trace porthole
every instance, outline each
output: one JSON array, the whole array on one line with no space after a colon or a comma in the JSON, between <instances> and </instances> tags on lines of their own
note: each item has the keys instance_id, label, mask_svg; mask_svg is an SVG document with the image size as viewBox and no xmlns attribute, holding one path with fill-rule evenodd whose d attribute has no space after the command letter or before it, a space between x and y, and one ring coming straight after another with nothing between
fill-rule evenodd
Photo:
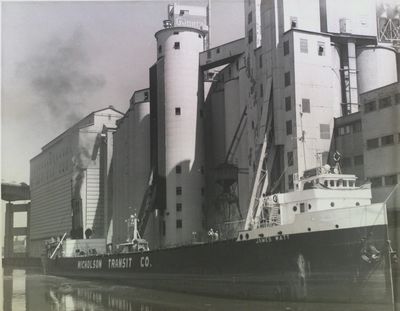
<instances>
[{"instance_id":1,"label":"porthole","mask_svg":"<svg viewBox=\"0 0 400 311\"><path fill-rule=\"evenodd\" d=\"M309 233L311 230L311 228L308 228Z\"/></svg>"},{"instance_id":2,"label":"porthole","mask_svg":"<svg viewBox=\"0 0 400 311\"><path fill-rule=\"evenodd\" d=\"M279 231L278 234L281 235L282 235L282 231Z\"/></svg>"},{"instance_id":3,"label":"porthole","mask_svg":"<svg viewBox=\"0 0 400 311\"><path fill-rule=\"evenodd\" d=\"M334 207L335 205L334 201L333 203L332 201L330 204L331 207Z\"/></svg>"},{"instance_id":4,"label":"porthole","mask_svg":"<svg viewBox=\"0 0 400 311\"><path fill-rule=\"evenodd\" d=\"M308 209L311 210L312 206L311 204L308 204Z\"/></svg>"},{"instance_id":5,"label":"porthole","mask_svg":"<svg viewBox=\"0 0 400 311\"><path fill-rule=\"evenodd\" d=\"M243 240L243 235L241 233L239 236L240 240Z\"/></svg>"},{"instance_id":6,"label":"porthole","mask_svg":"<svg viewBox=\"0 0 400 311\"><path fill-rule=\"evenodd\" d=\"M293 211L296 212L297 210L297 206L293 206Z\"/></svg>"},{"instance_id":7,"label":"porthole","mask_svg":"<svg viewBox=\"0 0 400 311\"><path fill-rule=\"evenodd\" d=\"M358 202L356 202L356 206L360 206L360 203Z\"/></svg>"},{"instance_id":8,"label":"porthole","mask_svg":"<svg viewBox=\"0 0 400 311\"><path fill-rule=\"evenodd\" d=\"M337 224L336 223L335 228L339 228L339 225Z\"/></svg>"},{"instance_id":9,"label":"porthole","mask_svg":"<svg viewBox=\"0 0 400 311\"><path fill-rule=\"evenodd\" d=\"M249 237L249 234L246 233L245 237L248 241Z\"/></svg>"}]
</instances>

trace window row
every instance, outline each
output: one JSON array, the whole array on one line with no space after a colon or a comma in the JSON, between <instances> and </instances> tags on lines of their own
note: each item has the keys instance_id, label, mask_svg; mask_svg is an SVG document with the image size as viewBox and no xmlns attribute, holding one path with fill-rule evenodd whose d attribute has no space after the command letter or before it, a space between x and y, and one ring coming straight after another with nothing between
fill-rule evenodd
<instances>
[{"instance_id":1,"label":"window row","mask_svg":"<svg viewBox=\"0 0 400 311\"><path fill-rule=\"evenodd\" d=\"M328 124L320 124L320 139L330 139L330 125ZM290 121L286 121L286 135L292 135L293 133L293 127L292 120L288 120Z\"/></svg>"},{"instance_id":2,"label":"window row","mask_svg":"<svg viewBox=\"0 0 400 311\"><path fill-rule=\"evenodd\" d=\"M371 101L364 104L364 113L367 113L375 111L378 109L383 109L389 107L390 107L394 104L395 105L399 105L400 103L400 93L397 93L392 96L388 96L378 99L378 102L374 101Z\"/></svg>"},{"instance_id":3,"label":"window row","mask_svg":"<svg viewBox=\"0 0 400 311\"><path fill-rule=\"evenodd\" d=\"M337 134L338 136L342 136L347 135L353 133L361 132L362 128L361 120L360 120L355 121L355 122L344 125L337 128Z\"/></svg>"},{"instance_id":4,"label":"window row","mask_svg":"<svg viewBox=\"0 0 400 311\"><path fill-rule=\"evenodd\" d=\"M181 196L183 192L183 190L181 186L177 186L176 189L176 194L177 196ZM201 195L204 195L205 194L205 190L204 187L201 187Z\"/></svg>"},{"instance_id":5,"label":"window row","mask_svg":"<svg viewBox=\"0 0 400 311\"><path fill-rule=\"evenodd\" d=\"M308 54L309 50L309 46L308 41L309 40L301 38L299 43L300 47L300 52L306 54ZM325 54L325 42L318 41L317 44L317 54L320 56L324 56ZM288 40L283 42L283 52L284 56L289 55L290 53L290 45Z\"/></svg>"},{"instance_id":6,"label":"window row","mask_svg":"<svg viewBox=\"0 0 400 311\"><path fill-rule=\"evenodd\" d=\"M356 155L358 156L350 157L343 157L341 160L341 165L344 167L349 167L362 165L364 164L364 160L363 155Z\"/></svg>"},{"instance_id":7,"label":"window row","mask_svg":"<svg viewBox=\"0 0 400 311\"><path fill-rule=\"evenodd\" d=\"M301 111L303 113L310 113L310 99L306 98L302 98ZM292 105L291 96L287 96L286 98L285 96L285 109L286 111L290 111L292 109Z\"/></svg>"},{"instance_id":8,"label":"window row","mask_svg":"<svg viewBox=\"0 0 400 311\"><path fill-rule=\"evenodd\" d=\"M397 174L393 174L391 175L381 176L369 178L371 182L371 187L375 188L380 187L389 186L393 186L397 184L398 182L398 178Z\"/></svg>"},{"instance_id":9,"label":"window row","mask_svg":"<svg viewBox=\"0 0 400 311\"><path fill-rule=\"evenodd\" d=\"M396 140L396 143L400 143L400 133L396 135L396 134L387 135L379 138L368 139L366 142L366 144L367 150L374 149L387 146L394 145ZM397 139L394 137L397 136Z\"/></svg>"}]
</instances>

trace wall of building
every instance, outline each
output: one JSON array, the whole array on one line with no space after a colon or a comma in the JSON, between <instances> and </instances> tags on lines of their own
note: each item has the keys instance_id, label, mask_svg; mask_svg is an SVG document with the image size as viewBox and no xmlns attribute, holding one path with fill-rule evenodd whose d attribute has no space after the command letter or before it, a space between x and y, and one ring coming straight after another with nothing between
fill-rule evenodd
<instances>
[{"instance_id":1,"label":"wall of building","mask_svg":"<svg viewBox=\"0 0 400 311\"><path fill-rule=\"evenodd\" d=\"M65 233L69 235L74 226L80 226L84 232L86 228L91 228L95 235L104 235L104 221L103 204L100 193L100 184L99 161L97 157L100 151L96 146L98 134L102 131L103 126L110 127L115 125L116 120L122 115L114 109L110 108L92 113L42 148L42 152L31 160L30 176L31 192L31 217L30 230L31 240L29 252L31 256L40 256L43 249L43 241L53 236L59 236ZM75 216L71 218L71 209Z\"/></svg>"}]
</instances>

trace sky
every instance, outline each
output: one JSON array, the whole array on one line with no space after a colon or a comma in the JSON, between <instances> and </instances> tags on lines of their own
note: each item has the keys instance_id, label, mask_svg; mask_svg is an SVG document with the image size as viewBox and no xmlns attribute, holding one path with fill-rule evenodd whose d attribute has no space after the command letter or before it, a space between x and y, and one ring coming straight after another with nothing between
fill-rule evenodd
<instances>
[{"instance_id":1,"label":"sky","mask_svg":"<svg viewBox=\"0 0 400 311\"><path fill-rule=\"evenodd\" d=\"M43 146L89 113L112 105L118 110L125 112L128 108L130 98L135 90L148 87L148 69L156 60L156 47L154 33L162 28L162 22L167 16L167 5L173 1L162 0L148 1L64 2L2 2L1 26L2 30L1 51L2 57L1 130L1 177L4 182L29 183L29 160L39 153ZM243 37L244 25L243 0L212 0L211 36L211 46L216 46ZM191 4L200 2L192 0Z\"/></svg>"}]
</instances>

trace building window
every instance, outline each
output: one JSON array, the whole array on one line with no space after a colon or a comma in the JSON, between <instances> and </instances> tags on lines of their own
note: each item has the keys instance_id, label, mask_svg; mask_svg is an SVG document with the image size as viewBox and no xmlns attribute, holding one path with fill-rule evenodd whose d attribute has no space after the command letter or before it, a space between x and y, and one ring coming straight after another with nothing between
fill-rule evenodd
<instances>
[{"instance_id":1,"label":"building window","mask_svg":"<svg viewBox=\"0 0 400 311\"><path fill-rule=\"evenodd\" d=\"M351 129L350 125L344 125L346 126L339 127L338 130L338 134L339 136L343 136L351 133Z\"/></svg>"},{"instance_id":2,"label":"building window","mask_svg":"<svg viewBox=\"0 0 400 311\"><path fill-rule=\"evenodd\" d=\"M176 195L180 196L181 194L182 196L182 187L176 187Z\"/></svg>"},{"instance_id":3,"label":"building window","mask_svg":"<svg viewBox=\"0 0 400 311\"><path fill-rule=\"evenodd\" d=\"M291 28L297 28L298 26L298 21L297 17L292 17L294 16L290 17L290 22Z\"/></svg>"},{"instance_id":4,"label":"building window","mask_svg":"<svg viewBox=\"0 0 400 311\"><path fill-rule=\"evenodd\" d=\"M385 186L396 185L398 181L397 176L398 175L388 175L390 176L386 176L384 177L385 185Z\"/></svg>"},{"instance_id":5,"label":"building window","mask_svg":"<svg viewBox=\"0 0 400 311\"><path fill-rule=\"evenodd\" d=\"M294 188L293 179L293 174L289 174L288 177L288 187L289 189L293 189Z\"/></svg>"},{"instance_id":6,"label":"building window","mask_svg":"<svg viewBox=\"0 0 400 311\"><path fill-rule=\"evenodd\" d=\"M181 212L182 210L182 203L176 203L176 210L177 212Z\"/></svg>"},{"instance_id":7,"label":"building window","mask_svg":"<svg viewBox=\"0 0 400 311\"><path fill-rule=\"evenodd\" d=\"M323 42L318 42L318 55L320 56L324 56L325 54L325 43Z\"/></svg>"},{"instance_id":8,"label":"building window","mask_svg":"<svg viewBox=\"0 0 400 311\"><path fill-rule=\"evenodd\" d=\"M290 120L286 122L286 133L287 135L291 135L292 133L292 121Z\"/></svg>"},{"instance_id":9,"label":"building window","mask_svg":"<svg viewBox=\"0 0 400 311\"><path fill-rule=\"evenodd\" d=\"M291 151L289 152L287 152L287 160L288 166L292 166L293 164L293 152Z\"/></svg>"},{"instance_id":10,"label":"building window","mask_svg":"<svg viewBox=\"0 0 400 311\"><path fill-rule=\"evenodd\" d=\"M283 44L283 52L284 56L288 55L290 52L289 45L289 41L284 41Z\"/></svg>"},{"instance_id":11,"label":"building window","mask_svg":"<svg viewBox=\"0 0 400 311\"><path fill-rule=\"evenodd\" d=\"M248 42L249 44L253 42L253 29L250 29L248 32Z\"/></svg>"},{"instance_id":12,"label":"building window","mask_svg":"<svg viewBox=\"0 0 400 311\"><path fill-rule=\"evenodd\" d=\"M400 93L396 93L394 96L394 101L396 105L400 104Z\"/></svg>"},{"instance_id":13,"label":"building window","mask_svg":"<svg viewBox=\"0 0 400 311\"><path fill-rule=\"evenodd\" d=\"M182 167L179 165L177 165L176 168L176 174L181 174L182 172Z\"/></svg>"},{"instance_id":14,"label":"building window","mask_svg":"<svg viewBox=\"0 0 400 311\"><path fill-rule=\"evenodd\" d=\"M305 113L310 113L310 100L305 98L303 98L302 101L302 112Z\"/></svg>"},{"instance_id":15,"label":"building window","mask_svg":"<svg viewBox=\"0 0 400 311\"><path fill-rule=\"evenodd\" d=\"M264 96L263 84L260 84L260 98L263 98Z\"/></svg>"},{"instance_id":16,"label":"building window","mask_svg":"<svg viewBox=\"0 0 400 311\"><path fill-rule=\"evenodd\" d=\"M394 143L394 135L386 135L388 136L381 137L381 146L393 145Z\"/></svg>"},{"instance_id":17,"label":"building window","mask_svg":"<svg viewBox=\"0 0 400 311\"><path fill-rule=\"evenodd\" d=\"M158 47L158 53L162 53L162 47L160 44Z\"/></svg>"},{"instance_id":18,"label":"building window","mask_svg":"<svg viewBox=\"0 0 400 311\"><path fill-rule=\"evenodd\" d=\"M291 83L290 72L285 72L284 77L284 83L285 87L289 86Z\"/></svg>"},{"instance_id":19,"label":"building window","mask_svg":"<svg viewBox=\"0 0 400 311\"><path fill-rule=\"evenodd\" d=\"M354 156L354 164L355 166L359 165L363 165L364 161L363 163L363 155L356 155L358 156Z\"/></svg>"},{"instance_id":20,"label":"building window","mask_svg":"<svg viewBox=\"0 0 400 311\"><path fill-rule=\"evenodd\" d=\"M303 53L308 53L308 43L307 39L300 39L300 52Z\"/></svg>"},{"instance_id":21,"label":"building window","mask_svg":"<svg viewBox=\"0 0 400 311\"><path fill-rule=\"evenodd\" d=\"M361 121L357 121L352 124L352 129L353 133L361 132L362 128L362 124Z\"/></svg>"},{"instance_id":22,"label":"building window","mask_svg":"<svg viewBox=\"0 0 400 311\"><path fill-rule=\"evenodd\" d=\"M380 177L373 177L375 178L370 178L371 183L371 187L375 188L377 187L381 187L382 185L382 178Z\"/></svg>"},{"instance_id":23,"label":"building window","mask_svg":"<svg viewBox=\"0 0 400 311\"><path fill-rule=\"evenodd\" d=\"M248 14L248 24L252 23L252 13L251 10Z\"/></svg>"},{"instance_id":24,"label":"building window","mask_svg":"<svg viewBox=\"0 0 400 311\"><path fill-rule=\"evenodd\" d=\"M174 45L174 49L180 49L180 42L175 42Z\"/></svg>"},{"instance_id":25,"label":"building window","mask_svg":"<svg viewBox=\"0 0 400 311\"><path fill-rule=\"evenodd\" d=\"M320 124L320 138L323 139L330 139L330 125L328 124Z\"/></svg>"},{"instance_id":26,"label":"building window","mask_svg":"<svg viewBox=\"0 0 400 311\"><path fill-rule=\"evenodd\" d=\"M287 96L289 97L285 97L285 109L286 111L290 111L291 109L291 96Z\"/></svg>"},{"instance_id":27,"label":"building window","mask_svg":"<svg viewBox=\"0 0 400 311\"><path fill-rule=\"evenodd\" d=\"M263 66L262 55L260 55L259 58L259 68L262 68Z\"/></svg>"},{"instance_id":28,"label":"building window","mask_svg":"<svg viewBox=\"0 0 400 311\"><path fill-rule=\"evenodd\" d=\"M365 103L364 106L364 113L368 113L376 110L376 102L374 101L370 101L372 102Z\"/></svg>"},{"instance_id":29,"label":"building window","mask_svg":"<svg viewBox=\"0 0 400 311\"><path fill-rule=\"evenodd\" d=\"M180 107L176 107L175 110L175 115L181 115L181 108Z\"/></svg>"},{"instance_id":30,"label":"building window","mask_svg":"<svg viewBox=\"0 0 400 311\"><path fill-rule=\"evenodd\" d=\"M179 228L177 229L182 228L182 220L181 219L177 219L176 222L176 228Z\"/></svg>"},{"instance_id":31,"label":"building window","mask_svg":"<svg viewBox=\"0 0 400 311\"><path fill-rule=\"evenodd\" d=\"M381 109L386 108L391 106L391 97L390 96L380 99L379 100L379 109Z\"/></svg>"},{"instance_id":32,"label":"building window","mask_svg":"<svg viewBox=\"0 0 400 311\"><path fill-rule=\"evenodd\" d=\"M367 147L368 151L370 149L374 149L379 147L379 139L377 138L373 138L375 139L368 139L367 142Z\"/></svg>"},{"instance_id":33,"label":"building window","mask_svg":"<svg viewBox=\"0 0 400 311\"><path fill-rule=\"evenodd\" d=\"M343 157L345 158L342 158L342 166L345 167L351 167L352 163L351 158L347 157Z\"/></svg>"}]
</instances>

